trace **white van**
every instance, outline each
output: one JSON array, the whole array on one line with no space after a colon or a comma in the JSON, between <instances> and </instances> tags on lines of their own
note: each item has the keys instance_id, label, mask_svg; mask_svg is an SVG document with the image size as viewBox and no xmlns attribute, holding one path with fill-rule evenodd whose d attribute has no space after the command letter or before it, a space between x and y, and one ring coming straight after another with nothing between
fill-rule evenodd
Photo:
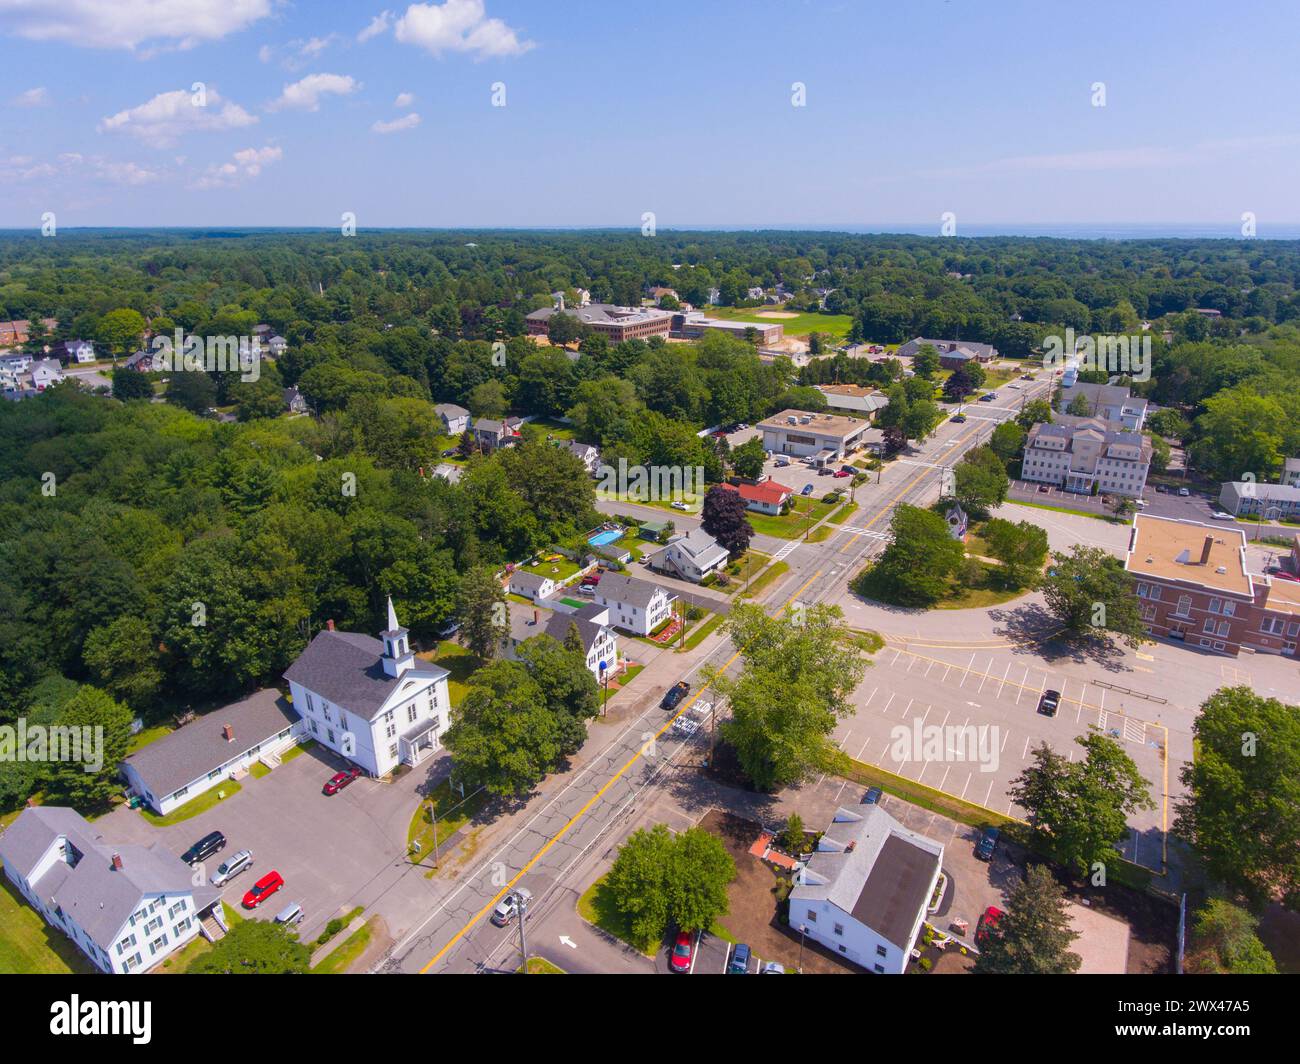
<instances>
[{"instance_id":1,"label":"white van","mask_svg":"<svg viewBox=\"0 0 1300 1064\"><path fill-rule=\"evenodd\" d=\"M275 916L274 920L275 924L294 925L299 923L303 920L305 915L300 904L295 902L290 904L283 909Z\"/></svg>"}]
</instances>

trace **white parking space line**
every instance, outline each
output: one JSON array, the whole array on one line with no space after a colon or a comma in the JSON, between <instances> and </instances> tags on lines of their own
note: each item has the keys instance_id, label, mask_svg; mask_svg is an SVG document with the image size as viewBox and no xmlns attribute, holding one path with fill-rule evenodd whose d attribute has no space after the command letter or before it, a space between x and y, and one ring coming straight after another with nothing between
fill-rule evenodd
<instances>
[{"instance_id":1,"label":"white parking space line","mask_svg":"<svg viewBox=\"0 0 1300 1064\"><path fill-rule=\"evenodd\" d=\"M929 674L935 663L935 662L932 658L928 664L924 674L927 678Z\"/></svg>"},{"instance_id":2,"label":"white parking space line","mask_svg":"<svg viewBox=\"0 0 1300 1064\"><path fill-rule=\"evenodd\" d=\"M945 768L944 774L938 784L938 789L942 792L948 776L951 769L951 764L948 764Z\"/></svg>"},{"instance_id":3,"label":"white parking space line","mask_svg":"<svg viewBox=\"0 0 1300 1064\"><path fill-rule=\"evenodd\" d=\"M864 743L856 759L861 762L863 759L866 751L873 740L869 738Z\"/></svg>"},{"instance_id":4,"label":"white parking space line","mask_svg":"<svg viewBox=\"0 0 1300 1064\"><path fill-rule=\"evenodd\" d=\"M946 682L949 674L954 666L948 665L946 669L943 677L941 682Z\"/></svg>"},{"instance_id":5,"label":"white parking space line","mask_svg":"<svg viewBox=\"0 0 1300 1064\"><path fill-rule=\"evenodd\" d=\"M872 700L875 696L879 689L879 685L871 691L871 695L867 698L863 704L863 709L867 708Z\"/></svg>"},{"instance_id":6,"label":"white parking space line","mask_svg":"<svg viewBox=\"0 0 1300 1064\"><path fill-rule=\"evenodd\" d=\"M991 798L991 793L994 781L990 780L989 786L983 804L986 808L989 808L989 802Z\"/></svg>"},{"instance_id":7,"label":"white parking space line","mask_svg":"<svg viewBox=\"0 0 1300 1064\"><path fill-rule=\"evenodd\" d=\"M1029 668L1026 665L1022 680L1017 687L1016 705L1018 705L1021 697L1026 687Z\"/></svg>"},{"instance_id":8,"label":"white parking space line","mask_svg":"<svg viewBox=\"0 0 1300 1064\"><path fill-rule=\"evenodd\" d=\"M1000 746L1000 752L1005 752L1006 745L1011 733L1010 729L1007 729L1004 733L1001 745Z\"/></svg>"},{"instance_id":9,"label":"white parking space line","mask_svg":"<svg viewBox=\"0 0 1300 1064\"><path fill-rule=\"evenodd\" d=\"M964 684L969 676L971 668L973 665L976 655L975 653L972 653L970 661L966 667L964 675L959 687L964 687Z\"/></svg>"},{"instance_id":10,"label":"white parking space line","mask_svg":"<svg viewBox=\"0 0 1300 1064\"><path fill-rule=\"evenodd\" d=\"M920 720L923 727L928 716L933 707L932 705L928 705L925 713Z\"/></svg>"},{"instance_id":11,"label":"white parking space line","mask_svg":"<svg viewBox=\"0 0 1300 1064\"><path fill-rule=\"evenodd\" d=\"M881 710L882 714L887 714L889 706L890 706L896 696L896 692L891 692L890 696L886 703Z\"/></svg>"},{"instance_id":12,"label":"white parking space line","mask_svg":"<svg viewBox=\"0 0 1300 1064\"><path fill-rule=\"evenodd\" d=\"M1027 757L1028 748L1030 741L1030 737L1027 736L1021 756L1024 761Z\"/></svg>"},{"instance_id":13,"label":"white parking space line","mask_svg":"<svg viewBox=\"0 0 1300 1064\"><path fill-rule=\"evenodd\" d=\"M968 775L965 783L963 786L960 798L964 800L970 781L972 777L973 773L968 773Z\"/></svg>"},{"instance_id":14,"label":"white parking space line","mask_svg":"<svg viewBox=\"0 0 1300 1064\"><path fill-rule=\"evenodd\" d=\"M1007 677L1012 663L1009 661L1004 671L1004 675L1000 682L998 692L998 698L1002 697L1003 690L1007 681Z\"/></svg>"}]
</instances>

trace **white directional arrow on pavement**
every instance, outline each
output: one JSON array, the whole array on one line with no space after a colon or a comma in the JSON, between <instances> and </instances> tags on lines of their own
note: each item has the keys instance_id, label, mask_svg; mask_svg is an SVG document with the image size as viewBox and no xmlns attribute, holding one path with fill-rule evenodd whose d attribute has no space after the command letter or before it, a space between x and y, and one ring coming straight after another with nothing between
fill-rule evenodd
<instances>
[{"instance_id":1,"label":"white directional arrow on pavement","mask_svg":"<svg viewBox=\"0 0 1300 1064\"><path fill-rule=\"evenodd\" d=\"M576 949L577 945L571 938L566 935L559 936L560 943L565 946L572 949Z\"/></svg>"}]
</instances>

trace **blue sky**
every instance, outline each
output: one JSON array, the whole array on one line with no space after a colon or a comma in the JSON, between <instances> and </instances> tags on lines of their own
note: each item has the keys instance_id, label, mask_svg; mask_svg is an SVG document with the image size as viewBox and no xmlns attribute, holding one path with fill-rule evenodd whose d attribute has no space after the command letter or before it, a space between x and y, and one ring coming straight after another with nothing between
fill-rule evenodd
<instances>
[{"instance_id":1,"label":"blue sky","mask_svg":"<svg viewBox=\"0 0 1300 1064\"><path fill-rule=\"evenodd\" d=\"M51 210L61 225L337 225L343 212L355 212L358 226L638 226L648 210L660 226L891 226L934 222L950 211L963 224L1201 223L1235 229L1243 212L1255 212L1259 231L1300 221L1294 194L1300 171L1300 70L1293 60L1300 15L1290 5L1243 2L1062 3L950 0L719 0L638 4L612 0L453 0L416 4L237 0L0 0L0 226L30 228ZM795 82L805 85L806 106L791 106ZM493 84L504 85L505 107L493 106ZM203 107L192 105L194 83L204 83ZM1093 106L1097 82L1104 83L1105 107Z\"/></svg>"}]
</instances>

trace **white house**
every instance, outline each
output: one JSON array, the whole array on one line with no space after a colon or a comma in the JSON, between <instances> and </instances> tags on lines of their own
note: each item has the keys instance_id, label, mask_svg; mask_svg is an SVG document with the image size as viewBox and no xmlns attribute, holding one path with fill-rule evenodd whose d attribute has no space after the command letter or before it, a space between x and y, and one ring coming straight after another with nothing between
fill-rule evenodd
<instances>
[{"instance_id":1,"label":"white house","mask_svg":"<svg viewBox=\"0 0 1300 1064\"><path fill-rule=\"evenodd\" d=\"M670 618L674 596L661 586L619 573L605 571L595 589L595 602L609 610L609 624L646 637Z\"/></svg>"},{"instance_id":2,"label":"white house","mask_svg":"<svg viewBox=\"0 0 1300 1064\"><path fill-rule=\"evenodd\" d=\"M556 582L548 577L527 570L519 569L510 574L508 586L508 591L534 601L550 597L557 588Z\"/></svg>"},{"instance_id":3,"label":"white house","mask_svg":"<svg viewBox=\"0 0 1300 1064\"><path fill-rule=\"evenodd\" d=\"M104 974L136 973L149 970L203 932L202 921L220 898L220 891L205 884L182 860L158 843L148 846L111 843L79 814L70 808L36 806L25 809L0 839L0 857L7 877L50 926L61 930Z\"/></svg>"},{"instance_id":4,"label":"white house","mask_svg":"<svg viewBox=\"0 0 1300 1064\"><path fill-rule=\"evenodd\" d=\"M618 661L617 635L611 626L608 608L591 602L572 612L553 611L546 608L526 607L516 603L509 603L509 630L500 643L500 656L510 660L518 660L518 646L527 640L543 633L564 644L571 626L576 626L583 644L583 651L587 665L598 682L602 679L601 667L602 661L612 673Z\"/></svg>"},{"instance_id":5,"label":"white house","mask_svg":"<svg viewBox=\"0 0 1300 1064\"><path fill-rule=\"evenodd\" d=\"M401 764L415 765L441 747L440 736L448 725L450 702L446 669L414 659L407 630L399 626L391 598L388 602L388 628L378 640L364 634L335 631L331 621L326 630L319 633L283 675L290 685L293 707L305 723L305 733L351 761L373 776L384 777Z\"/></svg>"},{"instance_id":6,"label":"white house","mask_svg":"<svg viewBox=\"0 0 1300 1064\"><path fill-rule=\"evenodd\" d=\"M20 374L27 372L33 361L32 355L19 352L12 352L0 356L0 368L6 368Z\"/></svg>"},{"instance_id":7,"label":"white house","mask_svg":"<svg viewBox=\"0 0 1300 1064\"><path fill-rule=\"evenodd\" d=\"M941 871L943 845L905 829L877 803L854 811L840 807L805 867L798 872L789 897L789 926L851 961L878 974L903 974Z\"/></svg>"},{"instance_id":8,"label":"white house","mask_svg":"<svg viewBox=\"0 0 1300 1064\"><path fill-rule=\"evenodd\" d=\"M1285 460L1284 468L1281 483L1287 486L1296 487L1300 487L1300 457L1292 457Z\"/></svg>"},{"instance_id":9,"label":"white house","mask_svg":"<svg viewBox=\"0 0 1300 1064\"><path fill-rule=\"evenodd\" d=\"M72 363L83 364L95 361L96 356L93 343L83 340L70 340L54 344L51 349L51 357L56 358L65 365Z\"/></svg>"},{"instance_id":10,"label":"white house","mask_svg":"<svg viewBox=\"0 0 1300 1064\"><path fill-rule=\"evenodd\" d=\"M299 717L275 689L263 689L237 703L206 714L128 755L119 767L132 792L140 796L160 815L166 815L178 806L230 779L240 779L256 761L264 761L273 766L280 753L296 743L303 730Z\"/></svg>"},{"instance_id":11,"label":"white house","mask_svg":"<svg viewBox=\"0 0 1300 1064\"><path fill-rule=\"evenodd\" d=\"M273 357L278 357L284 354L287 349L287 342L282 336L274 335L265 340L265 347Z\"/></svg>"},{"instance_id":12,"label":"white house","mask_svg":"<svg viewBox=\"0 0 1300 1064\"><path fill-rule=\"evenodd\" d=\"M470 421L470 414L468 410L455 404L445 403L435 405L435 412L441 421L445 435L460 436L468 429Z\"/></svg>"},{"instance_id":13,"label":"white house","mask_svg":"<svg viewBox=\"0 0 1300 1064\"><path fill-rule=\"evenodd\" d=\"M37 391L41 391L53 384L66 379L57 360L47 358L33 364L31 370L32 385Z\"/></svg>"},{"instance_id":14,"label":"white house","mask_svg":"<svg viewBox=\"0 0 1300 1064\"><path fill-rule=\"evenodd\" d=\"M725 566L729 556L727 550L701 529L694 529L689 532L675 535L663 549L649 556L649 564L654 568L669 574L678 576L696 583Z\"/></svg>"},{"instance_id":15,"label":"white house","mask_svg":"<svg viewBox=\"0 0 1300 1064\"><path fill-rule=\"evenodd\" d=\"M595 474L600 462L599 450L592 445L575 441L567 441L564 448L580 460L589 474Z\"/></svg>"}]
</instances>

